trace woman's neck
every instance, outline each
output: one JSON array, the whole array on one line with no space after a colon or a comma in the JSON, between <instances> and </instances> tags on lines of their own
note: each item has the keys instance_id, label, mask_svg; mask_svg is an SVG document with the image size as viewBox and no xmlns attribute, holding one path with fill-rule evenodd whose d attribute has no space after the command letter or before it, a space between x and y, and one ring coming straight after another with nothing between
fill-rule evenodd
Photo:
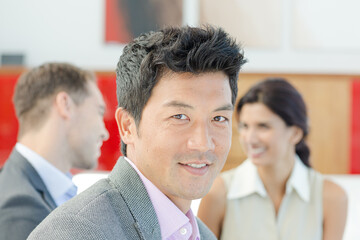
<instances>
[{"instance_id":1,"label":"woman's neck","mask_svg":"<svg viewBox=\"0 0 360 240\"><path fill-rule=\"evenodd\" d=\"M277 215L277 213L280 207L281 202L285 194L286 190L286 184L291 174L295 164L295 158L294 153L293 155L278 161L274 162L274 164L266 166L259 166L257 169L260 177L269 196L272 200L275 207L275 211Z\"/></svg>"}]
</instances>

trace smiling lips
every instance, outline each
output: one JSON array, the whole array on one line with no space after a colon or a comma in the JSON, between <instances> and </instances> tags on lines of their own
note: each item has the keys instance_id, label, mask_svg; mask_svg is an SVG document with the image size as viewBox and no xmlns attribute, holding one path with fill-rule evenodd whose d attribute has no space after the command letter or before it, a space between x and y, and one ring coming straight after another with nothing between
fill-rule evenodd
<instances>
[{"instance_id":1,"label":"smiling lips","mask_svg":"<svg viewBox=\"0 0 360 240\"><path fill-rule=\"evenodd\" d=\"M208 172L210 164L204 163L187 163L185 164L179 163L180 165L181 166L190 173L194 175L200 176L204 175Z\"/></svg>"},{"instance_id":2,"label":"smiling lips","mask_svg":"<svg viewBox=\"0 0 360 240\"><path fill-rule=\"evenodd\" d=\"M194 168L198 168L198 169L206 166L208 164L203 163L205 164L185 164L187 165Z\"/></svg>"},{"instance_id":3,"label":"smiling lips","mask_svg":"<svg viewBox=\"0 0 360 240\"><path fill-rule=\"evenodd\" d=\"M265 152L265 147L256 147L258 148L249 147L248 150L248 155L254 157L258 157L263 153Z\"/></svg>"}]
</instances>

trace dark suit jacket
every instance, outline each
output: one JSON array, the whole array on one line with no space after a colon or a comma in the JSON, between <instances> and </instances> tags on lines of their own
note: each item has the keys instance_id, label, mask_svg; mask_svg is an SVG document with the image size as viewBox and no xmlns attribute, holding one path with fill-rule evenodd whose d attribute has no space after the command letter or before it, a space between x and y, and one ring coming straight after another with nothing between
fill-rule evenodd
<instances>
[{"instance_id":1,"label":"dark suit jacket","mask_svg":"<svg viewBox=\"0 0 360 240\"><path fill-rule=\"evenodd\" d=\"M36 171L26 159L14 149L5 164L0 174L0 240L22 240L26 239L33 229L56 207L55 203L40 177Z\"/></svg>"},{"instance_id":2,"label":"dark suit jacket","mask_svg":"<svg viewBox=\"0 0 360 240\"><path fill-rule=\"evenodd\" d=\"M88 189L59 207L50 214L29 236L29 240L38 240L59 239L63 240L84 239L102 240L133 239L152 239L157 240L161 239L161 233L160 228L155 211L144 185L136 172L124 158L120 158L108 178L99 181ZM198 224L202 240L212 239L216 239L207 227L198 219Z\"/></svg>"}]
</instances>

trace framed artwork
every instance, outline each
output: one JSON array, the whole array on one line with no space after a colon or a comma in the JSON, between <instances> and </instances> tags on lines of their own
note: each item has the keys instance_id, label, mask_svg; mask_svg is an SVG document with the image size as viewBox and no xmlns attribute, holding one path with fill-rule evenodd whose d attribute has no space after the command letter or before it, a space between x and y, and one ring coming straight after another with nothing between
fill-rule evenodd
<instances>
[{"instance_id":1,"label":"framed artwork","mask_svg":"<svg viewBox=\"0 0 360 240\"><path fill-rule=\"evenodd\" d=\"M169 25L182 26L182 8L183 3L182 0L105 0L105 42L110 43L110 42L117 43L126 43L143 33L162 28Z\"/></svg>"},{"instance_id":2,"label":"framed artwork","mask_svg":"<svg viewBox=\"0 0 360 240\"><path fill-rule=\"evenodd\" d=\"M282 13L283 9L281 0L274 0L270 1L266 0L224 0L220 1L216 0L200 0L200 24L209 24L221 27L238 40L246 47L257 48L264 48L269 49L280 48L282 43Z\"/></svg>"}]
</instances>

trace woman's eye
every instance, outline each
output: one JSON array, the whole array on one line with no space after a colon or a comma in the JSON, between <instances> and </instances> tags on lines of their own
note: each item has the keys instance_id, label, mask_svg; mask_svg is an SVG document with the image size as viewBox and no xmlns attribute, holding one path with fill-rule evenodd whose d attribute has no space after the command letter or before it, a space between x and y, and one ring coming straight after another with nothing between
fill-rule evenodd
<instances>
[{"instance_id":1,"label":"woman's eye","mask_svg":"<svg viewBox=\"0 0 360 240\"><path fill-rule=\"evenodd\" d=\"M262 129L269 129L269 126L265 124L261 124L258 126Z\"/></svg>"},{"instance_id":2,"label":"woman's eye","mask_svg":"<svg viewBox=\"0 0 360 240\"><path fill-rule=\"evenodd\" d=\"M239 123L238 128L239 130L243 129L247 129L248 125L247 127L247 124L241 123Z\"/></svg>"}]
</instances>

